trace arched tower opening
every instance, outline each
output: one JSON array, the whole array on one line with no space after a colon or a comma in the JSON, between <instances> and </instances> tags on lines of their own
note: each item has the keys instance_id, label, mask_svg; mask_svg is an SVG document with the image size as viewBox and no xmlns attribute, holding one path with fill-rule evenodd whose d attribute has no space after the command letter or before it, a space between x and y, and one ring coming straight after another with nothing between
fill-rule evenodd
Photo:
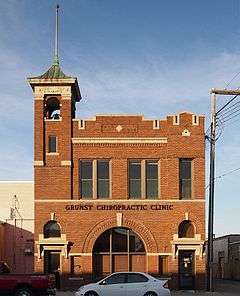
<instances>
[{"instance_id":1,"label":"arched tower opening","mask_svg":"<svg viewBox=\"0 0 240 296\"><path fill-rule=\"evenodd\" d=\"M60 119L61 115L60 108L60 103L58 98L56 97L51 97L49 98L48 98L45 104L45 115L46 119L54 119L52 120Z\"/></svg>"}]
</instances>

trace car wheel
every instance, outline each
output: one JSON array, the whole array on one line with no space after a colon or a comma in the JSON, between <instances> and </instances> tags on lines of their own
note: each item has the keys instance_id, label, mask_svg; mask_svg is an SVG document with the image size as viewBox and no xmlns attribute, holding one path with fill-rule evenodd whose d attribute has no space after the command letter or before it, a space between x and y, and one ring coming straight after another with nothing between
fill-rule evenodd
<instances>
[{"instance_id":1,"label":"car wheel","mask_svg":"<svg viewBox=\"0 0 240 296\"><path fill-rule=\"evenodd\" d=\"M89 291L85 293L84 296L98 296L98 294L94 291Z\"/></svg>"},{"instance_id":2,"label":"car wheel","mask_svg":"<svg viewBox=\"0 0 240 296\"><path fill-rule=\"evenodd\" d=\"M152 291L145 293L144 296L156 296L158 295L154 292L150 292Z\"/></svg>"},{"instance_id":3,"label":"car wheel","mask_svg":"<svg viewBox=\"0 0 240 296\"><path fill-rule=\"evenodd\" d=\"M17 289L14 295L15 296L33 296L33 295L32 291L28 288L21 288Z\"/></svg>"}]
</instances>

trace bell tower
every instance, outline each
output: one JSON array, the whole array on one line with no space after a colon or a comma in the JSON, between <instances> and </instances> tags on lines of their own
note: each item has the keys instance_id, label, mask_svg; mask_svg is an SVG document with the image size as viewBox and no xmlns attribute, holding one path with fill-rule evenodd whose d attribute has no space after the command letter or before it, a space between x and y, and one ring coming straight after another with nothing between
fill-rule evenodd
<instances>
[{"instance_id":1,"label":"bell tower","mask_svg":"<svg viewBox=\"0 0 240 296\"><path fill-rule=\"evenodd\" d=\"M72 198L72 163L72 150L73 120L75 117L75 104L80 101L81 96L77 78L70 76L64 74L60 67L58 49L58 19L59 7L57 4L56 11L56 27L55 38L54 55L53 64L43 75L27 78L32 88L34 96L34 167L35 189L35 199L67 199Z\"/></svg>"}]
</instances>

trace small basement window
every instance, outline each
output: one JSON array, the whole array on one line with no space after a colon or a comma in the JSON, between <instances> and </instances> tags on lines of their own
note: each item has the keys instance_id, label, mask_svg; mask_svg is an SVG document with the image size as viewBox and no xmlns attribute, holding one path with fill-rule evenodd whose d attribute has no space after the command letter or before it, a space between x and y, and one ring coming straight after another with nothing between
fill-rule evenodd
<instances>
[{"instance_id":1,"label":"small basement window","mask_svg":"<svg viewBox=\"0 0 240 296\"><path fill-rule=\"evenodd\" d=\"M57 151L57 137L53 135L50 135L48 138L48 153L56 153Z\"/></svg>"}]
</instances>

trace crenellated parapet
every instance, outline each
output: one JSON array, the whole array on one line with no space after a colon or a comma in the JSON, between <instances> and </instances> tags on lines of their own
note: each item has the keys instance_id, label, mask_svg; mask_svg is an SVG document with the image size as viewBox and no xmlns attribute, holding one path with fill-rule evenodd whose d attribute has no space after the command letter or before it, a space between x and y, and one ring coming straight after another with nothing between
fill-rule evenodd
<instances>
[{"instance_id":1,"label":"crenellated parapet","mask_svg":"<svg viewBox=\"0 0 240 296\"><path fill-rule=\"evenodd\" d=\"M98 115L91 119L73 119L73 138L83 137L115 137L119 138L126 137L132 137L136 138L147 137L167 137L172 135L185 137L189 137L192 135L202 135L204 132L204 116L194 114L187 112L183 112L176 115L170 115L163 119L146 119L141 115Z\"/></svg>"}]
</instances>

